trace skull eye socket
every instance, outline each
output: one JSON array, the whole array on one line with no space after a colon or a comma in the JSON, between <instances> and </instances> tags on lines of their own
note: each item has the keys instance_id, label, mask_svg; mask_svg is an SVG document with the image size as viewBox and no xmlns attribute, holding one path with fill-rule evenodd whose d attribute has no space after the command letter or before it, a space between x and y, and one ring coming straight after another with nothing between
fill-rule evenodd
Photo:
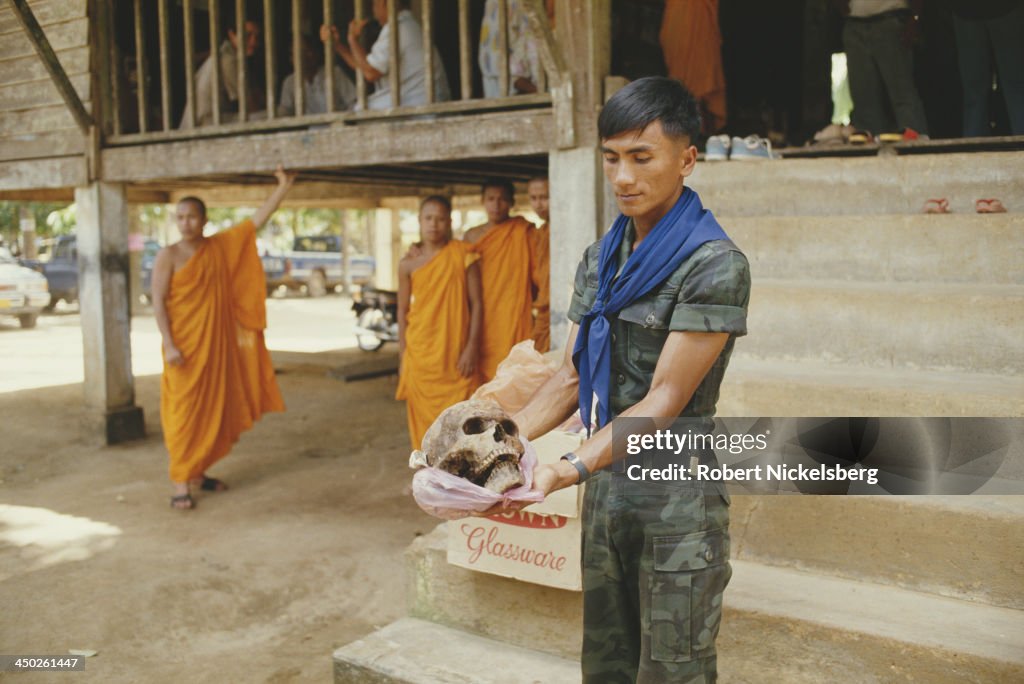
<instances>
[{"instance_id":1,"label":"skull eye socket","mask_svg":"<svg viewBox=\"0 0 1024 684\"><path fill-rule=\"evenodd\" d=\"M486 424L484 420L480 418L471 418L465 422L462 427L463 431L466 435L471 435L480 434L484 432L486 428Z\"/></svg>"},{"instance_id":2,"label":"skull eye socket","mask_svg":"<svg viewBox=\"0 0 1024 684\"><path fill-rule=\"evenodd\" d=\"M511 420L508 419L500 421L500 425L503 431L508 435L513 437L517 436L518 432L518 428L516 424Z\"/></svg>"}]
</instances>

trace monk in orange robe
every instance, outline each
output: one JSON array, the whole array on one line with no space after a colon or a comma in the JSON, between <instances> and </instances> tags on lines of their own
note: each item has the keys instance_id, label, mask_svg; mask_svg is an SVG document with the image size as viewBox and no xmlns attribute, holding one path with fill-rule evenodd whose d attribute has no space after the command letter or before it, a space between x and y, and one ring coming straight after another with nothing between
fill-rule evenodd
<instances>
[{"instance_id":1,"label":"monk in orange robe","mask_svg":"<svg viewBox=\"0 0 1024 684\"><path fill-rule=\"evenodd\" d=\"M528 195L532 208L544 223L533 234L535 246L534 282L537 290L534 302L533 312L534 316L532 337L537 350L542 353L549 351L551 346L550 333L550 239L549 216L549 180L545 177L538 177L530 180L527 187Z\"/></svg>"},{"instance_id":2,"label":"monk in orange robe","mask_svg":"<svg viewBox=\"0 0 1024 684\"><path fill-rule=\"evenodd\" d=\"M467 243L451 239L451 203L442 196L431 196L422 203L419 216L421 241L417 255L404 257L399 264L398 320L401 364L397 400L406 399L409 431L413 449L419 449L427 429L446 408L470 397L479 384L478 365L482 315L481 282L477 256Z\"/></svg>"},{"instance_id":3,"label":"monk in orange robe","mask_svg":"<svg viewBox=\"0 0 1024 684\"><path fill-rule=\"evenodd\" d=\"M703 118L703 131L709 135L719 131L726 125L726 83L721 52L721 35L719 25L719 0L670 0L666 2L660 32L660 40L669 76L681 81L700 102Z\"/></svg>"},{"instance_id":4,"label":"monk in orange robe","mask_svg":"<svg viewBox=\"0 0 1024 684\"><path fill-rule=\"evenodd\" d=\"M487 223L467 230L464 238L480 256L480 268L483 291L483 327L480 356L480 373L483 383L492 380L500 363L516 343L531 338L533 330L533 301L538 289L534 283L536 256L533 224L521 217L509 217L514 201L514 186L510 182L502 180L490 180L483 185L483 203L489 219Z\"/></svg>"},{"instance_id":5,"label":"monk in orange robe","mask_svg":"<svg viewBox=\"0 0 1024 684\"><path fill-rule=\"evenodd\" d=\"M179 509L195 508L189 485L209 491L220 491L227 488L223 482L206 476L206 470L229 452L234 442L266 412L285 410L262 333L266 326L264 271L255 245L256 230L269 218L291 186L295 176L277 168L278 187L251 219L207 239L202 232L207 221L204 202L192 196L177 204L176 219L182 240L161 250L154 263L152 291L155 317L163 339L164 370L161 383L161 422L170 459L170 476L175 489L170 506Z\"/></svg>"}]
</instances>

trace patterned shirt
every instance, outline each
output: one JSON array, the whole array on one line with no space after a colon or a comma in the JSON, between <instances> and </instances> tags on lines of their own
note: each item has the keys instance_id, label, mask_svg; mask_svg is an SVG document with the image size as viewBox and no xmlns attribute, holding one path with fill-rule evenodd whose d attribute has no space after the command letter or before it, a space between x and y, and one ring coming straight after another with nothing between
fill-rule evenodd
<instances>
[{"instance_id":1,"label":"patterned shirt","mask_svg":"<svg viewBox=\"0 0 1024 684\"><path fill-rule=\"evenodd\" d=\"M736 338L746 334L746 317L751 283L748 262L744 254L730 240L717 240L703 244L662 283L626 307L611 319L611 359L610 408L613 417L642 400L649 391L657 362L669 333L673 331L726 332L730 335L725 347L679 416L711 418L714 414L720 387ZM587 248L577 271L568 317L577 324L592 307L598 290L600 241ZM631 253L636 234L635 225L630 220L619 252L618 261L620 270Z\"/></svg>"}]
</instances>

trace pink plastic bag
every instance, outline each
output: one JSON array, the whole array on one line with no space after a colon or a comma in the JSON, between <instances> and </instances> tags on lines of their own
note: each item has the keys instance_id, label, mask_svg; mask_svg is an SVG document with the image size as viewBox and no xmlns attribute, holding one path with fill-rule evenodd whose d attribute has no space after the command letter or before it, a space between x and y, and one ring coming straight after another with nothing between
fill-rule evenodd
<instances>
[{"instance_id":1,"label":"pink plastic bag","mask_svg":"<svg viewBox=\"0 0 1024 684\"><path fill-rule=\"evenodd\" d=\"M418 470L413 477L412 492L417 503L425 512L436 517L448 520L464 518L486 510L498 503L523 502L539 503L545 499L541 492L532 490L533 470L537 463L537 456L531 444L520 435L525 451L519 465L525 480L525 484L501 494L488 490L469 481L433 467L424 467Z\"/></svg>"}]
</instances>

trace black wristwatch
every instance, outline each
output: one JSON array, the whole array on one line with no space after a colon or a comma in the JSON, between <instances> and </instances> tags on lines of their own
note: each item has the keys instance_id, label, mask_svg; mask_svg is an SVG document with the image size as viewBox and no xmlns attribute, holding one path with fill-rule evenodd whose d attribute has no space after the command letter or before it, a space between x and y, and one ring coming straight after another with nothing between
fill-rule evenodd
<instances>
[{"instance_id":1,"label":"black wristwatch","mask_svg":"<svg viewBox=\"0 0 1024 684\"><path fill-rule=\"evenodd\" d=\"M567 461L574 466L578 473L579 477L577 484L581 484L592 475L585 465L575 453L570 452L562 456L560 460L563 460Z\"/></svg>"}]
</instances>

